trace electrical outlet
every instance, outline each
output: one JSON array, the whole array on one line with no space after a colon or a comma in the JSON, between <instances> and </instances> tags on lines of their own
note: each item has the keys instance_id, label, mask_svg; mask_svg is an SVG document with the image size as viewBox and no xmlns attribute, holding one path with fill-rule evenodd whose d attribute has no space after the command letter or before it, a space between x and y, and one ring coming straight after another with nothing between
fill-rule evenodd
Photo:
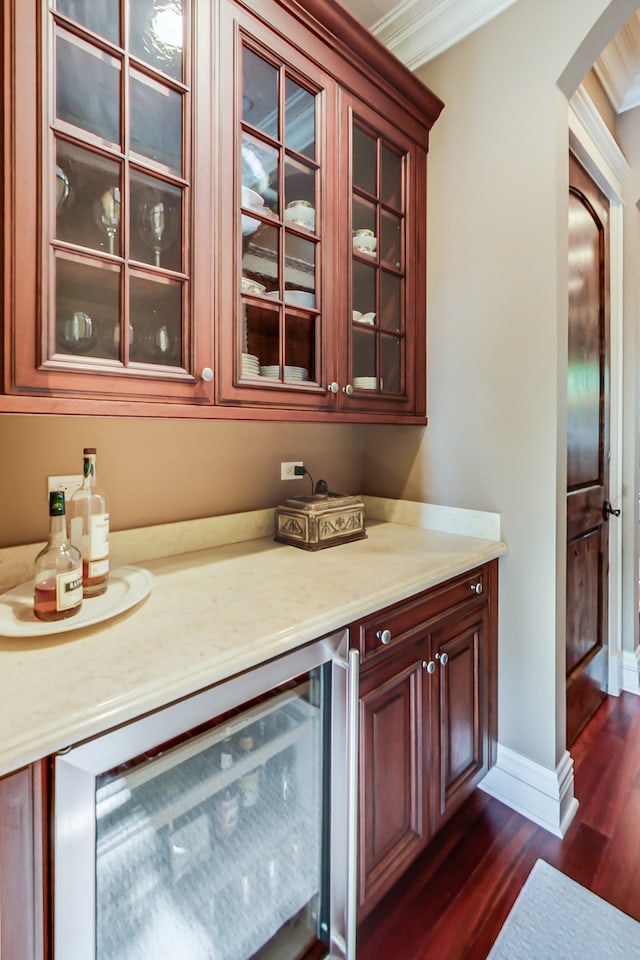
<instances>
[{"instance_id":1,"label":"electrical outlet","mask_svg":"<svg viewBox=\"0 0 640 960\"><path fill-rule=\"evenodd\" d=\"M73 494L82 484L83 479L82 475L65 475L63 476L52 476L48 477L48 493L56 491L63 491L65 495L65 500L67 503Z\"/></svg>"},{"instance_id":2,"label":"electrical outlet","mask_svg":"<svg viewBox=\"0 0 640 960\"><path fill-rule=\"evenodd\" d=\"M288 480L301 479L304 475L303 471L304 467L304 463L301 461L295 461L291 462L281 462L281 480ZM296 473L296 468L300 469L301 473Z\"/></svg>"}]
</instances>

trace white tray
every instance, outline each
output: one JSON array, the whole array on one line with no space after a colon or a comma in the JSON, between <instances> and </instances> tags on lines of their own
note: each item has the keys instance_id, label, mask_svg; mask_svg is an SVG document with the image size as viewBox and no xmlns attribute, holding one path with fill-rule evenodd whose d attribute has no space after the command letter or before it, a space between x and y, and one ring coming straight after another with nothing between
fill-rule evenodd
<instances>
[{"instance_id":1,"label":"white tray","mask_svg":"<svg viewBox=\"0 0 640 960\"><path fill-rule=\"evenodd\" d=\"M107 590L102 596L85 599L78 613L66 619L48 622L38 620L33 611L33 582L28 582L18 586L0 596L0 636L11 637L33 637L49 635L75 630L104 621L128 610L147 596L153 587L153 576L147 569L131 566L114 568L110 573Z\"/></svg>"}]
</instances>

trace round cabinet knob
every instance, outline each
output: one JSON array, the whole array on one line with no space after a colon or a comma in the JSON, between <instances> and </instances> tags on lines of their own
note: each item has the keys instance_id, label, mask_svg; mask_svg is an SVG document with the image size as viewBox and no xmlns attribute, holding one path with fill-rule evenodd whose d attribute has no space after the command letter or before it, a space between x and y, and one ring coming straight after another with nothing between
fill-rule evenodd
<instances>
[{"instance_id":1,"label":"round cabinet knob","mask_svg":"<svg viewBox=\"0 0 640 960\"><path fill-rule=\"evenodd\" d=\"M471 591L477 594L477 595L481 595L483 591L483 587L481 582L477 582L470 585Z\"/></svg>"},{"instance_id":2,"label":"round cabinet knob","mask_svg":"<svg viewBox=\"0 0 640 960\"><path fill-rule=\"evenodd\" d=\"M422 664L423 668L430 674L432 674L435 672L436 666L435 662L432 660L430 661L423 661Z\"/></svg>"},{"instance_id":3,"label":"round cabinet knob","mask_svg":"<svg viewBox=\"0 0 640 960\"><path fill-rule=\"evenodd\" d=\"M329 392L336 394L339 390L339 385L336 381L329 383L328 388Z\"/></svg>"},{"instance_id":4,"label":"round cabinet knob","mask_svg":"<svg viewBox=\"0 0 640 960\"><path fill-rule=\"evenodd\" d=\"M209 367L204 367L201 371L200 376L203 381L208 382L212 381L214 376L213 370Z\"/></svg>"},{"instance_id":5,"label":"round cabinet knob","mask_svg":"<svg viewBox=\"0 0 640 960\"><path fill-rule=\"evenodd\" d=\"M385 645L390 644L392 637L390 630L385 629L377 631L376 635L378 639L380 639L381 643Z\"/></svg>"},{"instance_id":6,"label":"round cabinet knob","mask_svg":"<svg viewBox=\"0 0 640 960\"><path fill-rule=\"evenodd\" d=\"M437 652L434 659L438 660L443 667L448 663L449 656L446 652L443 653Z\"/></svg>"},{"instance_id":7,"label":"round cabinet knob","mask_svg":"<svg viewBox=\"0 0 640 960\"><path fill-rule=\"evenodd\" d=\"M351 384L347 384L344 388L343 386L343 391L347 396L351 396L353 393L353 387Z\"/></svg>"}]
</instances>

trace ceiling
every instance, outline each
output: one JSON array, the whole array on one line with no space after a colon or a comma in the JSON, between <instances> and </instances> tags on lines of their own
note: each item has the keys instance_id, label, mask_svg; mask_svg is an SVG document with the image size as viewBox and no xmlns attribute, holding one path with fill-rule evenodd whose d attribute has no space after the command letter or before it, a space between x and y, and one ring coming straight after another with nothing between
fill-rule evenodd
<instances>
[{"instance_id":1,"label":"ceiling","mask_svg":"<svg viewBox=\"0 0 640 960\"><path fill-rule=\"evenodd\" d=\"M636 11L604 50L594 66L594 70L606 92L616 113L621 113L640 105L640 11Z\"/></svg>"},{"instance_id":2,"label":"ceiling","mask_svg":"<svg viewBox=\"0 0 640 960\"><path fill-rule=\"evenodd\" d=\"M377 36L410 69L415 70L512 5L518 0L399 0L341 0L344 6ZM640 10L635 13L604 50L593 67L617 114L640 105Z\"/></svg>"}]
</instances>

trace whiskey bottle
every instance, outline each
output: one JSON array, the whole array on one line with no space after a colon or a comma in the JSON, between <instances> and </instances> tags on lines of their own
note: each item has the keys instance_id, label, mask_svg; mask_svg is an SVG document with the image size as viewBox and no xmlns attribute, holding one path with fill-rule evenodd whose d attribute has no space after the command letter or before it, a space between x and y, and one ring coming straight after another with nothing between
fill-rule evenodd
<instances>
[{"instance_id":1,"label":"whiskey bottle","mask_svg":"<svg viewBox=\"0 0 640 960\"><path fill-rule=\"evenodd\" d=\"M44 621L53 621L69 617L79 612L82 602L82 563L80 553L70 542L67 536L65 514L65 500L63 492L50 492L49 503L50 524L47 544L37 556L34 565L34 612L36 617Z\"/></svg>"},{"instance_id":2,"label":"whiskey bottle","mask_svg":"<svg viewBox=\"0 0 640 960\"><path fill-rule=\"evenodd\" d=\"M109 569L109 518L105 498L96 485L96 448L84 448L83 481L81 486L74 494L69 503L68 518L69 536L72 543L79 549L82 556L83 574L83 596L87 598L104 594L107 588Z\"/></svg>"}]
</instances>

